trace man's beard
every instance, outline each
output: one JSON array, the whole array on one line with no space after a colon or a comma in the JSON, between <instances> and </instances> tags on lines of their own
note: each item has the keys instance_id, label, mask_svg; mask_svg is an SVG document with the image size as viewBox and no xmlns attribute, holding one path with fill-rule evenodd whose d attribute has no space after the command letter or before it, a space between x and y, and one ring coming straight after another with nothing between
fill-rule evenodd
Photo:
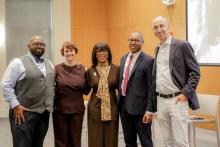
<instances>
[{"instance_id":1,"label":"man's beard","mask_svg":"<svg viewBox=\"0 0 220 147\"><path fill-rule=\"evenodd\" d=\"M31 54L36 57L39 58L44 54L45 50L44 49L40 49L43 51L41 52L39 52L35 50L31 49L30 50Z\"/></svg>"}]
</instances>

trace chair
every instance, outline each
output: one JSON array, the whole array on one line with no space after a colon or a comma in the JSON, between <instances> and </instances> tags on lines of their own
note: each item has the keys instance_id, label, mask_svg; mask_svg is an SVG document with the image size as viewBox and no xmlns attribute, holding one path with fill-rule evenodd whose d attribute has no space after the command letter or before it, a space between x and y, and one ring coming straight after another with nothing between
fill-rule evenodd
<instances>
[{"instance_id":1,"label":"chair","mask_svg":"<svg viewBox=\"0 0 220 147\"><path fill-rule=\"evenodd\" d=\"M219 96L214 95L198 94L198 98L200 105L200 109L192 111L192 115L193 116L189 117L189 137L190 147L191 147L192 142L191 141L191 135L192 133L193 145L195 147L196 147L196 133L195 124L206 123L214 123L215 125L216 130L217 140L218 147L220 147L220 143L219 132L220 132L219 125L219 118L218 113L220 112L219 108L220 106L219 102L220 98ZM197 118L198 114L211 115L215 117L213 119L209 119L198 116Z\"/></svg>"}]
</instances>

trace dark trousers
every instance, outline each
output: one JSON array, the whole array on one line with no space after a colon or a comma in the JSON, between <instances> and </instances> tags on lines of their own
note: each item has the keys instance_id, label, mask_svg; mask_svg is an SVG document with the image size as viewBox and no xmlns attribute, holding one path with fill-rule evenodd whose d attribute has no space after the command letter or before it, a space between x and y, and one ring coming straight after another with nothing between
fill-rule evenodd
<instances>
[{"instance_id":1,"label":"dark trousers","mask_svg":"<svg viewBox=\"0 0 220 147\"><path fill-rule=\"evenodd\" d=\"M126 146L127 147L138 147L137 144L137 134L139 137L139 139L141 143L142 147L153 147L152 139L151 138L151 123L146 124L142 123L143 117L142 115L132 115L128 114L126 110L124 105L123 104L121 110L120 108L120 113L122 125L124 135L124 139Z\"/></svg>"},{"instance_id":2,"label":"dark trousers","mask_svg":"<svg viewBox=\"0 0 220 147\"><path fill-rule=\"evenodd\" d=\"M81 143L82 125L83 121L84 111L81 112L72 114L66 114L57 112L53 112L53 123L54 133L55 147L81 147Z\"/></svg>"},{"instance_id":3,"label":"dark trousers","mask_svg":"<svg viewBox=\"0 0 220 147\"><path fill-rule=\"evenodd\" d=\"M39 114L34 112L30 112L28 111L24 112L25 122L20 125L16 124L14 120L13 119L13 110L10 109L9 113L9 117L11 129L13 140L13 147L43 147L43 142L47 132L49 124L49 113L50 112L46 111L42 114Z\"/></svg>"}]
</instances>

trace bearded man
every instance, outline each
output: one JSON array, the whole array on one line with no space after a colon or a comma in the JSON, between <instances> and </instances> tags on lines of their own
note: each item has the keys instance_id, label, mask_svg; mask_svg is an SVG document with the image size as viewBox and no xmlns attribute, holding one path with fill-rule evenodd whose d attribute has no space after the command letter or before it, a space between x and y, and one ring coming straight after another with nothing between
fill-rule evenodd
<instances>
[{"instance_id":1,"label":"bearded man","mask_svg":"<svg viewBox=\"0 0 220 147\"><path fill-rule=\"evenodd\" d=\"M54 69L52 63L47 59L45 59L41 56L44 54L46 45L42 37L35 35L30 40L27 46L29 50L27 55L17 58L13 59L8 66L6 70L2 80L3 96L5 101L9 103L10 107L9 112L9 118L11 129L12 136L13 140L13 147L43 147L43 141L46 135L48 129L49 123L49 113L52 112L54 95Z\"/></svg>"}]
</instances>

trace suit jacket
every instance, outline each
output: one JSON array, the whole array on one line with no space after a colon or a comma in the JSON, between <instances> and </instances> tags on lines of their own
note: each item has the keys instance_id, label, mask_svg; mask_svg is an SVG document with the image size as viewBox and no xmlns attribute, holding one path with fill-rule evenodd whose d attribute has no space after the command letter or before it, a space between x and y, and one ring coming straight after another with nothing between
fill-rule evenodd
<instances>
[{"instance_id":1,"label":"suit jacket","mask_svg":"<svg viewBox=\"0 0 220 147\"><path fill-rule=\"evenodd\" d=\"M174 84L180 89L182 94L188 97L189 105L193 110L200 108L197 96L195 91L199 81L200 77L200 71L198 63L194 54L193 48L192 47L189 42L175 39L176 38L172 38L171 44L170 47L169 64L171 77ZM152 81L154 91L155 109L156 109L156 59L153 68L153 83ZM156 57L157 60L157 56L159 48L159 47L157 47L155 51Z\"/></svg>"},{"instance_id":2,"label":"suit jacket","mask_svg":"<svg viewBox=\"0 0 220 147\"><path fill-rule=\"evenodd\" d=\"M122 90L121 86L123 78L124 67L126 59L127 55L129 54L124 55L121 59L120 67L119 86L119 110L124 102L124 104L126 109L129 114L134 115L142 115L147 111L153 112L152 82L152 78L153 58L149 56L142 52L141 52L135 63L131 72L126 91L126 97L124 97L120 94L122 94Z\"/></svg>"}]
</instances>

